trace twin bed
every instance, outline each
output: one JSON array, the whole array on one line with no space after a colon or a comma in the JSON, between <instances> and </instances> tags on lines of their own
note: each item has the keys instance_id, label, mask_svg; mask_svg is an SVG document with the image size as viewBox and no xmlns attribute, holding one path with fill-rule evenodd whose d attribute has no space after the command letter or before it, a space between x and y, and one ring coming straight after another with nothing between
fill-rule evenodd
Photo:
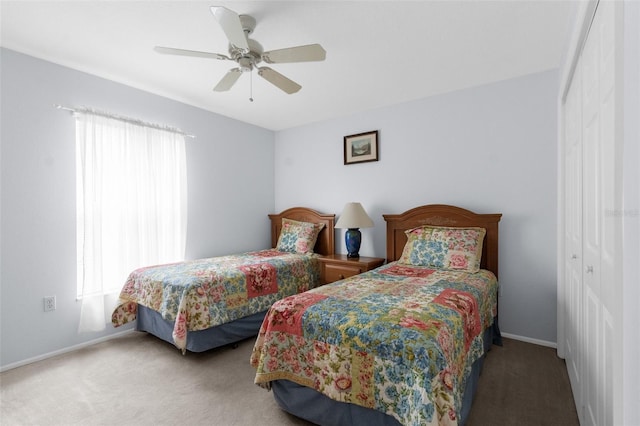
<instances>
[{"instance_id":1,"label":"twin bed","mask_svg":"<svg viewBox=\"0 0 640 426\"><path fill-rule=\"evenodd\" d=\"M181 327L187 329L184 345L176 337L180 315L190 318L203 310L193 311L192 305L203 298L181 303L187 307L173 316L148 309L147 299L130 298L131 290L123 289L122 302L114 314L114 323L138 317L138 327L174 344L184 350L204 350L257 335L250 362L256 370L255 383L273 391L275 399L284 410L317 424L357 425L464 424L468 415L486 351L500 338L497 323L498 226L501 214L477 214L454 206L428 205L415 208L398 215L383 215L387 225L387 263L379 268L329 285L319 286L319 268L316 255L302 254L306 267L297 266L295 289L287 296L278 291L255 297L266 299L257 311L231 322L201 329L185 320ZM321 215L309 209L297 208L272 216L272 247L279 247L282 220L288 218L307 223L324 223L314 253L333 254L333 215ZM241 286L227 284L246 306L250 291L251 285L245 278ZM282 258L282 254L266 252L260 261ZM227 327L243 324L241 331L228 332ZM195 283L195 293L202 292L202 285ZM147 279L138 277L138 288ZM236 304L226 303L233 313ZM125 315L128 310L135 311L133 317ZM209 312L213 309L209 292ZM166 301L155 306L169 305Z\"/></svg>"},{"instance_id":2,"label":"twin bed","mask_svg":"<svg viewBox=\"0 0 640 426\"><path fill-rule=\"evenodd\" d=\"M278 405L286 411L317 424L346 425L457 425L466 421L484 357L494 338L499 338L497 322L498 223L501 214L481 215L452 206L430 205L416 208L399 215L384 215L387 225L387 264L372 271L286 298L275 303L267 314L254 347L250 362L256 369L255 383L273 390Z\"/></svg>"},{"instance_id":3,"label":"twin bed","mask_svg":"<svg viewBox=\"0 0 640 426\"><path fill-rule=\"evenodd\" d=\"M125 283L112 316L112 324L117 327L137 319L136 330L147 332L174 345L182 351L201 352L256 336L267 310L276 300L319 286L319 268L318 255L333 254L335 215L322 214L309 208L295 207L276 214L270 214L272 249L142 268L132 272ZM310 235L314 231L297 224L316 224L317 236ZM306 245L311 241L311 248Z\"/></svg>"}]
</instances>

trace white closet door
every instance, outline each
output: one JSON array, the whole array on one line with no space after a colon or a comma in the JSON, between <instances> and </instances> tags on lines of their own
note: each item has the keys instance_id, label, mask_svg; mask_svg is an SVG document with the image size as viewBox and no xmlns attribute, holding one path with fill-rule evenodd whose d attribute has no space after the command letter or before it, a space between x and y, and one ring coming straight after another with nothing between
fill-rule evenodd
<instances>
[{"instance_id":1,"label":"white closet door","mask_svg":"<svg viewBox=\"0 0 640 426\"><path fill-rule=\"evenodd\" d=\"M615 48L615 2L600 1L582 55L582 69L583 201L583 232L584 328L582 332L584 339L583 421L588 425L609 425L613 423L612 401L613 395L612 368L616 351L614 329L617 323L611 313L619 303L620 281L616 277L616 259L620 254L616 247L621 238L613 219L620 206L617 202L615 192L617 147L615 112L616 103Z\"/></svg>"},{"instance_id":2,"label":"white closet door","mask_svg":"<svg viewBox=\"0 0 640 426\"><path fill-rule=\"evenodd\" d=\"M600 198L600 115L599 92L599 38L598 32L600 9L595 18L582 54L583 88L583 173L583 240L585 272L583 276L585 293L585 317L583 333L585 346L585 355L583 395L584 410L583 419L586 425L600 425L598 403L600 388L599 380L602 375L599 366L602 355L600 328L600 246L600 225L601 219Z\"/></svg>"},{"instance_id":3,"label":"white closet door","mask_svg":"<svg viewBox=\"0 0 640 426\"><path fill-rule=\"evenodd\" d=\"M580 62L578 62L563 108L564 125L565 197L564 213L565 231L564 276L565 324L564 341L565 359L576 405L580 407L582 383L582 349L583 345L581 341L583 292L582 285L582 142L582 101L581 90L582 92Z\"/></svg>"},{"instance_id":4,"label":"white closet door","mask_svg":"<svg viewBox=\"0 0 640 426\"><path fill-rule=\"evenodd\" d=\"M562 345L581 425L622 425L623 399L623 371L622 296L623 292L622 267L622 177L623 105L624 38L623 23L625 3L616 1L589 1L588 8L595 11L586 36L563 106L564 201L561 206L564 210L563 290L561 299L563 316ZM586 27L591 13L587 8L584 22Z\"/></svg>"}]
</instances>

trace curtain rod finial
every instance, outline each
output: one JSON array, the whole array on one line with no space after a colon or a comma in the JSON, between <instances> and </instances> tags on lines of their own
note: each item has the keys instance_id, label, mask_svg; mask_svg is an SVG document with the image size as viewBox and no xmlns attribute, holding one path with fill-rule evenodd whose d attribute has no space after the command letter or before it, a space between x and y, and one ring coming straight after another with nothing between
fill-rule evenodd
<instances>
[{"instance_id":1,"label":"curtain rod finial","mask_svg":"<svg viewBox=\"0 0 640 426\"><path fill-rule=\"evenodd\" d=\"M70 112L74 112L76 111L72 108L66 107L60 104L53 104L53 105L56 109L70 111Z\"/></svg>"}]
</instances>

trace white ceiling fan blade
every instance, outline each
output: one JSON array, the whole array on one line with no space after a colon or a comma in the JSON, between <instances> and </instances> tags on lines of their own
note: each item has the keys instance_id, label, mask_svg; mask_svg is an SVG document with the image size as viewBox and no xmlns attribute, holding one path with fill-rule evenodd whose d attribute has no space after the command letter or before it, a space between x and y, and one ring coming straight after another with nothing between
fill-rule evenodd
<instances>
[{"instance_id":1,"label":"white ceiling fan blade","mask_svg":"<svg viewBox=\"0 0 640 426\"><path fill-rule=\"evenodd\" d=\"M228 72L220 81L214 88L213 90L219 92L228 91L236 82L242 73L239 68L235 68L228 71Z\"/></svg>"},{"instance_id":2,"label":"white ceiling fan blade","mask_svg":"<svg viewBox=\"0 0 640 426\"><path fill-rule=\"evenodd\" d=\"M223 60L229 60L230 58L224 55L214 53L198 51L189 50L158 46L154 47L154 49L157 53L195 57L209 58Z\"/></svg>"},{"instance_id":3,"label":"white ceiling fan blade","mask_svg":"<svg viewBox=\"0 0 640 426\"><path fill-rule=\"evenodd\" d=\"M326 52L320 44L312 44L287 48L265 52L261 55L263 60L268 63L287 63L296 62L323 61L326 57Z\"/></svg>"},{"instance_id":4,"label":"white ceiling fan blade","mask_svg":"<svg viewBox=\"0 0 640 426\"><path fill-rule=\"evenodd\" d=\"M212 6L210 9L213 14L221 26L230 43L234 46L249 52L249 48L245 33L242 26L239 15L231 10L221 6Z\"/></svg>"},{"instance_id":5,"label":"white ceiling fan blade","mask_svg":"<svg viewBox=\"0 0 640 426\"><path fill-rule=\"evenodd\" d=\"M265 79L288 94L297 93L301 88L301 86L293 81L272 69L268 67L262 67L258 69L258 74Z\"/></svg>"}]
</instances>

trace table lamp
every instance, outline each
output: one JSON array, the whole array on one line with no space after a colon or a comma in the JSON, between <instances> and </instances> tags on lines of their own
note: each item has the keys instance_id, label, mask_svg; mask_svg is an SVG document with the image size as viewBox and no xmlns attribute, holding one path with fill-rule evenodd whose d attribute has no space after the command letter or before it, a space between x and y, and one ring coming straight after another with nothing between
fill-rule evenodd
<instances>
[{"instance_id":1,"label":"table lamp","mask_svg":"<svg viewBox=\"0 0 640 426\"><path fill-rule=\"evenodd\" d=\"M348 253L347 258L358 258L361 241L361 233L359 228L372 227L374 225L372 220L367 214L361 204L357 202L351 202L346 204L338 220L335 225L335 228L347 228L345 235L345 242Z\"/></svg>"}]
</instances>

